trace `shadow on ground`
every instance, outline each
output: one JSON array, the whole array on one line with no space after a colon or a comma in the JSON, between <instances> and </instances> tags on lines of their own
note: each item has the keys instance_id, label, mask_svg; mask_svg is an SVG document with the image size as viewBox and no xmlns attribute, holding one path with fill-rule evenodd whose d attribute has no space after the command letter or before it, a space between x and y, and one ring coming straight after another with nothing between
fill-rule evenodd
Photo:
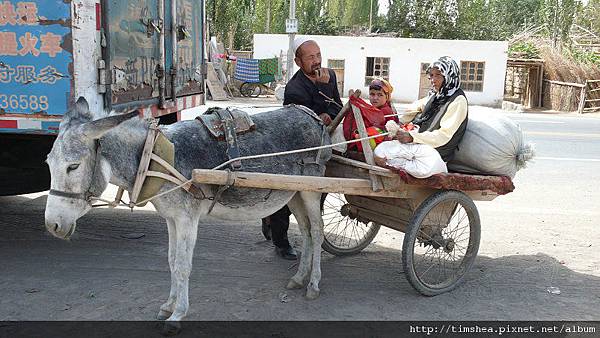
<instances>
[{"instance_id":1,"label":"shadow on ground","mask_svg":"<svg viewBox=\"0 0 600 338\"><path fill-rule=\"evenodd\" d=\"M295 264L277 258L270 243L263 239L258 221L245 224L201 224L195 252L194 267L190 281L190 308L187 319L194 320L599 320L600 277L575 272L546 254L505 256L496 258L479 256L463 285L451 292L434 297L422 297L406 282L401 264L400 252L373 244L360 254L341 258L323 252L321 296L317 301L306 301L301 290L289 291L283 288L296 269ZM75 234L69 242L51 237L43 227L45 197L30 200L16 197L1 197L0 202L4 205L0 214L0 255L2 259L3 277L0 281L0 320L152 320L168 294L170 280L167 261L167 233L164 221L155 212L104 209L94 210L80 220ZM299 242L297 229L292 225L291 239ZM549 294L547 287L559 287L561 294Z\"/></svg>"}]
</instances>

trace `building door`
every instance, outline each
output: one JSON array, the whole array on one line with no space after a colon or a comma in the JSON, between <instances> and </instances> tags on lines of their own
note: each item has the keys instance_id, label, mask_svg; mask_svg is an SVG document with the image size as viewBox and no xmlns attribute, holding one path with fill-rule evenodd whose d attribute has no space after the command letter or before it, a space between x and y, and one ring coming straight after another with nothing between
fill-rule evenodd
<instances>
[{"instance_id":1,"label":"building door","mask_svg":"<svg viewBox=\"0 0 600 338\"><path fill-rule=\"evenodd\" d=\"M345 60L343 59L328 59L328 67L334 71L336 75L337 81L337 86L341 97L345 96L344 91L344 76Z\"/></svg>"},{"instance_id":2,"label":"building door","mask_svg":"<svg viewBox=\"0 0 600 338\"><path fill-rule=\"evenodd\" d=\"M431 85L426 71L429 66L429 63L421 63L420 68L419 92L418 99L420 99L428 95L428 93L431 87Z\"/></svg>"}]
</instances>

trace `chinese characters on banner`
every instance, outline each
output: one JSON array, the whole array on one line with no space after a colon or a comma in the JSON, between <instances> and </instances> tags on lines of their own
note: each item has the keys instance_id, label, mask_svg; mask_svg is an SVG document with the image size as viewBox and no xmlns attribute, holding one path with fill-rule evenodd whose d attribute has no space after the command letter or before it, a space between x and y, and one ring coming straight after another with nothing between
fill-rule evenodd
<instances>
[{"instance_id":1,"label":"chinese characters on banner","mask_svg":"<svg viewBox=\"0 0 600 338\"><path fill-rule=\"evenodd\" d=\"M70 17L70 1L14 1L0 0L0 90L2 94L0 98L0 108L10 113L37 113L41 110L46 114L63 114L67 107L66 93L70 92L70 82L68 74L69 65L72 61L72 54L63 49L63 37L70 32L70 27L61 23L68 22ZM16 105L16 98L26 97ZM42 101L47 102L43 105L37 104ZM47 85L52 85L52 89L48 88Z\"/></svg>"},{"instance_id":2,"label":"chinese characters on banner","mask_svg":"<svg viewBox=\"0 0 600 338\"><path fill-rule=\"evenodd\" d=\"M30 32L26 32L22 35L17 37L17 32L3 31L0 34L0 56L23 56L30 54L37 57L44 53L53 59L58 54L62 52L61 44L62 36L48 32L37 37ZM29 65L20 65L14 68L9 65L4 65L0 70L0 82L4 83L8 83L12 81L24 84L35 83L39 82L49 84L53 84L60 78L64 76L51 66L47 66L37 71L35 66ZM8 25L16 26L25 25L38 25L39 21L37 4L34 2L19 2L14 5L9 1L0 1L0 27Z\"/></svg>"}]
</instances>

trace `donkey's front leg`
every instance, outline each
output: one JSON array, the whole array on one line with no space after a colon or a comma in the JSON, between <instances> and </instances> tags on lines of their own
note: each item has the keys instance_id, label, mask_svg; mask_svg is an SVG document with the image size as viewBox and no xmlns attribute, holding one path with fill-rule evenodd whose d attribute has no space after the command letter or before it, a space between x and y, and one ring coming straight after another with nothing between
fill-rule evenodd
<instances>
[{"instance_id":1,"label":"donkey's front leg","mask_svg":"<svg viewBox=\"0 0 600 338\"><path fill-rule=\"evenodd\" d=\"M175 221L171 218L166 218L167 225L169 238L168 258L169 268L170 268L171 282L169 297L165 303L161 305L160 310L157 316L157 320L165 320L171 316L174 310L174 306L176 301L177 293L177 281L175 277L175 262L177 242L177 229L175 225Z\"/></svg>"},{"instance_id":2,"label":"donkey's front leg","mask_svg":"<svg viewBox=\"0 0 600 338\"><path fill-rule=\"evenodd\" d=\"M313 192L300 192L302 197L310 224L310 238L312 241L312 252L308 253L312 255L312 263L310 281L307 287L306 297L311 300L318 298L320 293L319 284L321 277L321 268L320 264L321 260L321 246L324 240L323 229L323 224L320 206L320 200L321 194Z\"/></svg>"},{"instance_id":3,"label":"donkey's front leg","mask_svg":"<svg viewBox=\"0 0 600 338\"><path fill-rule=\"evenodd\" d=\"M298 269L295 275L291 278L286 287L288 289L299 289L305 287L308 281L310 273L312 260L312 242L310 239L310 232L309 234L310 225L306 210L300 194L297 192L288 204L288 206L296 218L302 237L302 252Z\"/></svg>"},{"instance_id":4,"label":"donkey's front leg","mask_svg":"<svg viewBox=\"0 0 600 338\"><path fill-rule=\"evenodd\" d=\"M192 261L194 249L197 237L198 221L195 217L183 215L175 220L176 235L175 258L172 272L176 287L174 292L175 296L175 302L171 316L166 320L169 322L177 322L184 318L187 313L189 306L188 294L189 286L189 278L192 267Z\"/></svg>"}]
</instances>

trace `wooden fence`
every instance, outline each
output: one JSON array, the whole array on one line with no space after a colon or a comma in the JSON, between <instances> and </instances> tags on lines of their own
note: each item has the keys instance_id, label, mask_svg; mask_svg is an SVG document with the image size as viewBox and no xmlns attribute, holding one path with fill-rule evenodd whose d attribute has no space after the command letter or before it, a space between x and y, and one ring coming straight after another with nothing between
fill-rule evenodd
<instances>
[{"instance_id":1,"label":"wooden fence","mask_svg":"<svg viewBox=\"0 0 600 338\"><path fill-rule=\"evenodd\" d=\"M583 87L581 91L579 104L578 109L578 113L593 112L600 111L600 80L586 80Z\"/></svg>"},{"instance_id":2,"label":"wooden fence","mask_svg":"<svg viewBox=\"0 0 600 338\"><path fill-rule=\"evenodd\" d=\"M583 84L579 83L573 83L550 80L544 80L544 106L551 109L559 111L576 111L581 114L588 112L600 111L600 80L586 80Z\"/></svg>"}]
</instances>

